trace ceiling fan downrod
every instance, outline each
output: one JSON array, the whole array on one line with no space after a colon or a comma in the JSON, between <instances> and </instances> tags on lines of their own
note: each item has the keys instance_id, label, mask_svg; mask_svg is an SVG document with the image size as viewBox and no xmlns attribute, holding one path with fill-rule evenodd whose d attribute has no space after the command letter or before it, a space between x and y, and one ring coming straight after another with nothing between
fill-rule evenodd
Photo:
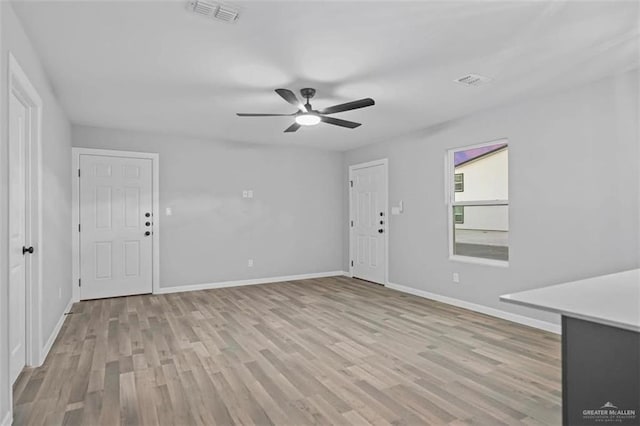
<instances>
[{"instance_id":1,"label":"ceiling fan downrod","mask_svg":"<svg viewBox=\"0 0 640 426\"><path fill-rule=\"evenodd\" d=\"M306 98L306 102L305 107L307 107L307 110L310 111L312 110L309 100L315 96L316 90L312 88L304 88L300 90L302 97Z\"/></svg>"}]
</instances>

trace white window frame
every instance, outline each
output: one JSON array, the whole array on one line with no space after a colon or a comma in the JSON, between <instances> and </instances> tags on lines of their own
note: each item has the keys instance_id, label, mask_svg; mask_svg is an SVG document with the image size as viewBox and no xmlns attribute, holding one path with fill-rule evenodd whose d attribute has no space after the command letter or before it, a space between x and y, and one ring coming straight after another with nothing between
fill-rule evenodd
<instances>
[{"instance_id":1,"label":"white window frame","mask_svg":"<svg viewBox=\"0 0 640 426\"><path fill-rule=\"evenodd\" d=\"M449 260L454 261L501 267L509 267L509 261L459 255L454 253L454 216L453 211L455 206L505 206L509 207L509 200L488 200L466 201L455 201L455 176L454 153L460 151L505 143L509 147L509 142L507 138L499 139L474 145L464 146L453 148L448 150L445 156L445 201L447 208L447 216L449 248Z\"/></svg>"}]
</instances>

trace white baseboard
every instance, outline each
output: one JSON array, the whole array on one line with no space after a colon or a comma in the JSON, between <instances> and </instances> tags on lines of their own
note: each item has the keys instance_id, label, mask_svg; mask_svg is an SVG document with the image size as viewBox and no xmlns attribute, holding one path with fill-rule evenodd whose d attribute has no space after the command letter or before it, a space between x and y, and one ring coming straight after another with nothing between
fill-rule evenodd
<instances>
[{"instance_id":1,"label":"white baseboard","mask_svg":"<svg viewBox=\"0 0 640 426\"><path fill-rule=\"evenodd\" d=\"M12 413L10 409L6 414L1 423L0 422L0 426L11 426L13 420L12 417Z\"/></svg>"},{"instance_id":2,"label":"white baseboard","mask_svg":"<svg viewBox=\"0 0 640 426\"><path fill-rule=\"evenodd\" d=\"M66 318L66 314L70 311L73 304L73 300L70 300L68 304L65 308L58 322L54 328L46 343L42 349L41 354L40 364L41 366L44 362L59 333L63 325Z\"/></svg>"},{"instance_id":3,"label":"white baseboard","mask_svg":"<svg viewBox=\"0 0 640 426\"><path fill-rule=\"evenodd\" d=\"M513 322L536 328L557 334L561 334L561 325L535 319L521 315L508 312L485 306L453 298L432 293L426 291L392 283L388 283L386 287L410 294L451 305L466 309Z\"/></svg>"},{"instance_id":4,"label":"white baseboard","mask_svg":"<svg viewBox=\"0 0 640 426\"><path fill-rule=\"evenodd\" d=\"M264 284L271 283L328 277L337 276L342 276L346 273L343 271L329 271L331 272L314 273L275 277L228 281L212 283L166 287L161 287L154 294L162 294L213 289L242 286Z\"/></svg>"}]
</instances>

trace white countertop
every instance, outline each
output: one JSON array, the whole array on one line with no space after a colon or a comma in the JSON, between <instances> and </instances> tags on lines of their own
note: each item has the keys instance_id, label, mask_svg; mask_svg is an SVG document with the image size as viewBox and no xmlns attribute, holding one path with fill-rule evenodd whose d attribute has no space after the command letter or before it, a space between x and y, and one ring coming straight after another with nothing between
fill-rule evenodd
<instances>
[{"instance_id":1,"label":"white countertop","mask_svg":"<svg viewBox=\"0 0 640 426\"><path fill-rule=\"evenodd\" d=\"M500 296L501 301L557 313L569 317L590 321L633 331L640 332L640 269L636 269L618 273L590 278L572 282Z\"/></svg>"}]
</instances>

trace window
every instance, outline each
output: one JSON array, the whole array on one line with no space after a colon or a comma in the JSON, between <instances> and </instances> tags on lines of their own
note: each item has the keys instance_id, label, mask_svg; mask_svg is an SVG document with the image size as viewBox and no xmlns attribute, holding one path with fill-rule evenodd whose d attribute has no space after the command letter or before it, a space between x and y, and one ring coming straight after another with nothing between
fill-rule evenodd
<instances>
[{"instance_id":1,"label":"window","mask_svg":"<svg viewBox=\"0 0 640 426\"><path fill-rule=\"evenodd\" d=\"M464 224L464 206L454 206L453 209L454 223L457 224Z\"/></svg>"},{"instance_id":2,"label":"window","mask_svg":"<svg viewBox=\"0 0 640 426\"><path fill-rule=\"evenodd\" d=\"M509 224L508 179L508 140L499 140L491 143L450 150L447 157L448 162L447 177L449 195L448 200L450 247L450 258L457 260L506 265L509 259L509 246L508 242Z\"/></svg>"},{"instance_id":3,"label":"window","mask_svg":"<svg viewBox=\"0 0 640 426\"><path fill-rule=\"evenodd\" d=\"M464 173L455 173L454 176L454 188L455 192L464 192Z\"/></svg>"}]
</instances>

